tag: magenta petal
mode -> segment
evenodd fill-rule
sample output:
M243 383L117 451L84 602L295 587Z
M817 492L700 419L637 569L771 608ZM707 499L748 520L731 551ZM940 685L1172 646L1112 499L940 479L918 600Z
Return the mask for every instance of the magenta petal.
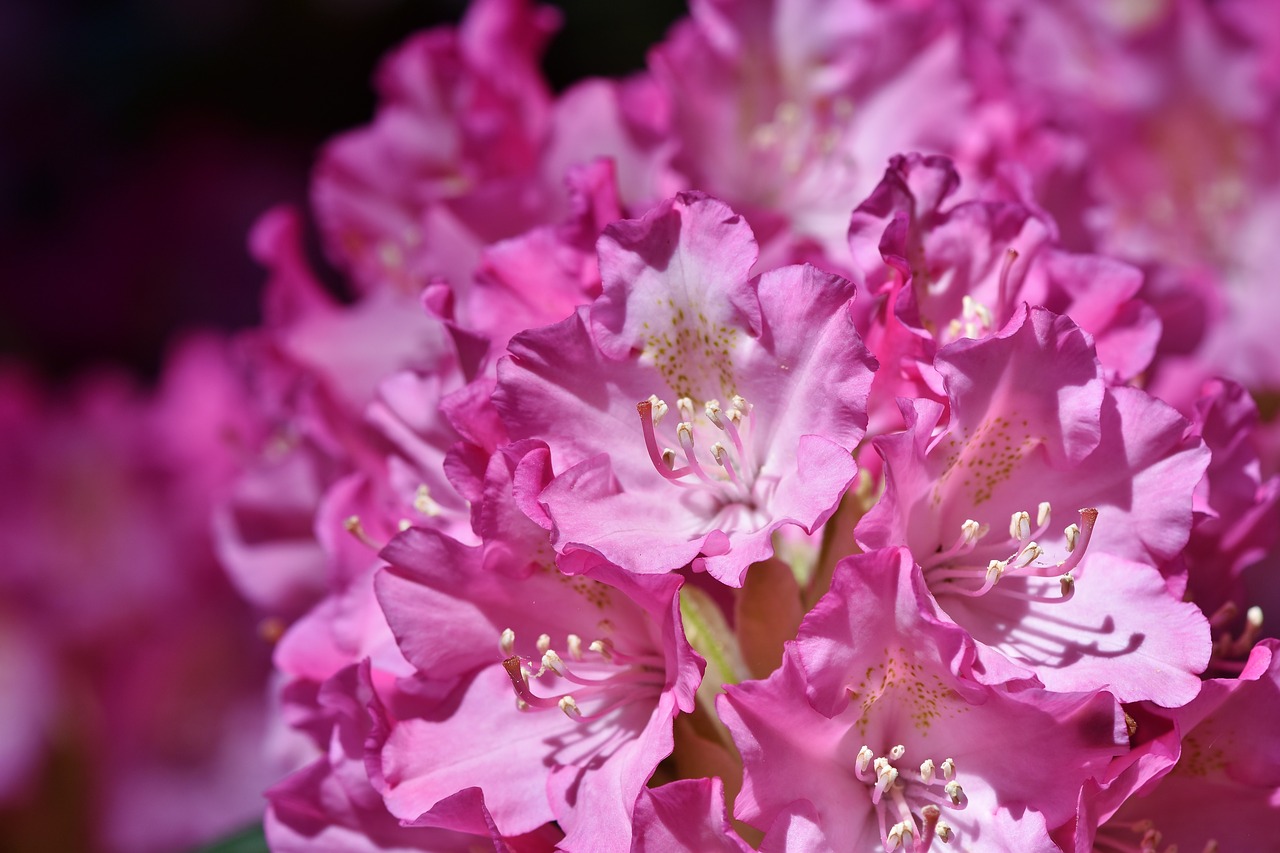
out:
M635 809L633 850L637 853L657 853L674 850L739 852L749 849L733 831L726 817L723 782L718 778L682 779L643 791Z

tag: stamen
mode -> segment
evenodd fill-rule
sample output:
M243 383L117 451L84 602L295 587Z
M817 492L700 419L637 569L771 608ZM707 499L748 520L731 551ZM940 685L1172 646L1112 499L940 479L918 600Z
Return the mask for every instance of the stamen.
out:
M1083 508L1079 510L1080 516L1080 532L1076 538L1076 542L1067 559L1060 563L1058 567L1064 574L1069 572L1075 568L1083 558L1088 546L1099 511L1095 508Z
M551 642L551 637L547 634L543 633L537 638L536 647L540 654L544 655L550 650Z
M1020 542L1026 541L1030 536L1031 531L1030 526L1030 515L1025 511L1021 511L1012 513L1009 530L1011 539Z
M730 481L736 485L740 484L736 471L725 447L721 443L717 442L711 446L712 453L717 462L725 469Z
M1037 543L1033 541L1027 543L1019 554L1014 568L1024 568L1028 566L1042 555L1043 551Z
M505 628L500 635L500 648L505 657L509 657L513 654L515 639L515 632L510 628Z
M998 302L997 307L1002 317L1005 316L1009 304L1010 294L1009 276L1013 265L1019 257L1019 253L1013 249L1007 249L998 282Z
M932 784L935 773L935 765L932 759L927 759L920 765L920 775L921 781L927 785Z
M868 746L863 745L857 754L855 765L859 776L865 774L873 759L874 755Z
M702 482L710 484L714 482L701 466L695 454L693 439L693 426L691 422L685 421L679 424L677 428L677 437L689 464L688 470L692 471Z
M429 487L425 484L420 484L417 489L413 501L414 508L419 512L429 517L435 517L441 514L442 510L439 504L431 497Z
M606 662L613 662L612 644L605 640L596 639L589 644L589 650L602 656Z
M1074 523L1064 529L1064 535L1066 540L1068 554L1074 551L1080 534L1080 529L1078 525Z
M896 761L902 758L905 753L905 746L900 744L892 747L889 752L889 757L891 761Z
M943 821L940 820L937 825L936 832L937 837L944 843L948 843L949 844L953 835L953 831L949 825Z
M1051 504L1046 501L1040 503L1038 507L1037 520L1037 526L1044 528L1049 522L1051 514Z
M555 675L563 677L567 669L563 661L555 651L548 648L543 654L541 662L542 669L554 673Z
M668 405L660 398L655 395L651 395L649 401L652 407L652 413L653 423L655 427L662 421L669 409Z
M693 401L687 397L680 397L677 401L677 407L683 421L688 422L692 422L694 418L694 412Z
M964 792L962 787L957 781L950 781L944 787L944 791L953 805L959 805L964 797Z
M343 523L344 529L351 534L359 541L366 546L376 551L380 551L384 547L372 539L366 532L358 515L351 515L345 519Z
M576 661L583 661L582 640L578 635L571 633L567 635L566 641L570 656Z
M941 767L944 779L949 780L953 778L956 772L955 763L952 758L946 758L942 763Z
M558 706L565 714L571 718L580 718L582 714L573 696L566 694L559 699Z

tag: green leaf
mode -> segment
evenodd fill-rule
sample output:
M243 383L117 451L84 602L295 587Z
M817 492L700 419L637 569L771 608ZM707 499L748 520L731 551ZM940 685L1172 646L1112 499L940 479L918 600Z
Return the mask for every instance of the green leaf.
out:
M196 853L270 853L262 826L258 824L244 829L199 849Z

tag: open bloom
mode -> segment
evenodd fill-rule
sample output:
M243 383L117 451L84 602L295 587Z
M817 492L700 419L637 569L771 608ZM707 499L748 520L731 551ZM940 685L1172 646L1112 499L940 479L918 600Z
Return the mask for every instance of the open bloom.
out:
M1208 460L1198 440L1183 438L1187 423L1169 407L1133 388L1104 388L1100 368L1087 338L1070 321L1042 309L1023 308L1002 333L979 341L961 341L942 349L935 361L949 396L950 418L943 427L941 407L927 400L904 406L908 431L875 440L886 466L886 494L858 525L857 536L863 547L909 546L939 607L980 641L982 661L994 675L1012 662L1030 669L1050 689L1072 691L1110 687L1123 702L1150 699L1167 706L1183 704L1195 695L1209 652L1207 623L1192 604L1180 601L1180 587L1158 572L1186 544L1191 524L1192 495Z
M387 806L400 819L452 829L452 812L440 805L465 788L480 787L495 824L502 835L520 835L555 819L566 832L566 850L629 850L631 813L654 768L672 749L672 722L678 710L691 711L702 666L683 637L676 594L681 582L677 576L643 577L602 566L595 577L562 575L553 566L522 563L486 565L479 549L467 548L429 531L410 528L382 551L392 566L377 577L378 595L405 657L418 669L418 678L385 704L382 732L372 758Z
M640 219L612 224L599 242L604 295L563 322L516 336L509 359L500 364L495 402L513 439L536 438L547 442L559 474L536 498L546 508L558 552L586 551L628 570L645 573L671 571L691 563L735 587L748 566L772 554L770 536L783 524L797 524L811 532L830 515L856 473L851 453L864 433L866 398L873 364L850 320L853 285L810 267L789 267L749 278L758 251L750 229L739 216L719 202L697 194L681 194Z
M766 828L787 810L806 801L823 836L817 850L937 851L954 842L960 849L1003 851L1053 851L1049 830L1072 815L1081 784L1125 749L1123 722L1118 705L1106 693L1050 694L1021 682L980 685L970 679L976 659L972 641L954 625L931 617L927 594L905 549L888 549L844 560L836 570L831 589L807 616L796 640L788 646L782 667L766 680L730 686L718 706L744 758L745 783L734 810L739 818Z

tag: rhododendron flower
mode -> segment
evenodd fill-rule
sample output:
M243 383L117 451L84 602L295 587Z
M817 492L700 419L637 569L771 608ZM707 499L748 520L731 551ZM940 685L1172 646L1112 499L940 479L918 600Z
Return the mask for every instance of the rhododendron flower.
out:
M1172 717L1181 746L1174 765L1163 775L1148 782L1110 816L1096 814L1109 800L1089 784L1082 800L1084 811L1074 849L1078 853L1100 849L1120 851L1227 850L1275 849L1274 829L1280 816L1280 741L1274 721L1280 709L1280 646L1272 639L1256 646L1237 678L1208 679L1196 700L1166 715ZM1094 837L1088 830L1099 816L1106 819Z
M672 721L677 711L690 711L702 666L682 634L677 596L678 576L643 577L600 566L592 577L568 577L545 565L485 565L479 549L468 549L429 531L409 529L382 551L392 567L378 576L379 599L405 656L418 670L418 682L388 700L376 760L388 809L403 820L426 826L454 826L438 805L464 788L479 787L499 832L518 836L554 819L566 831L566 849L599 850L629 849L631 813L652 771L672 749ZM502 761L491 760L499 744Z
M909 430L875 440L886 466L887 492L857 527L858 540L866 549L898 544L910 547L940 608L980 640L982 660L996 678L1009 671L991 652L1032 670L1051 690L1076 691L1109 687L1123 700L1152 699L1163 705L1180 705L1195 695L1208 655L1207 624L1194 606L1180 601L1157 570L1186 544L1191 524L1192 493L1208 462L1203 448L1182 436L1187 424L1168 407L1132 388L1106 389L1089 341L1071 322L1044 310L1023 308L1001 334L978 341L961 341L940 350L936 364L950 397L950 417L943 427L941 407L920 399L904 411Z
M788 645L782 668L765 680L730 686L719 708L743 756L746 778L734 812L747 822L766 827L789 804L808 800L823 836L820 850L938 850L953 842L961 849L1055 851L1048 830L1072 816L1080 786L1126 746L1122 717L1114 699L1102 693L1050 694L1021 682L981 685L972 680L977 651L963 630L931 616L928 595L907 551L895 548L849 558L838 565L830 590L807 616L796 640Z
M680 23L652 57L654 73L671 99L676 150L672 163L693 188L724 198L752 222L772 262L788 262L801 250L817 248L824 256L820 266L847 267L844 238L850 211L872 189L885 160L902 149L950 150L964 133L960 118L973 93L962 72L960 34L944 25L951 12L944 4L881 4L852 0L793 2L786 0L694 0L691 18Z
M719 201L685 193L639 219L610 225L600 242L603 296L562 323L518 335L511 344L511 358L500 365L496 404L512 437L546 440L559 474L537 497L549 517L557 552L591 552L628 570L649 573L674 570L691 563L736 587L748 566L771 555L770 535L786 523L812 530L829 516L856 473L851 454L865 429L865 400L873 366L848 315L854 290L848 282L808 267L790 267L749 278L758 250L747 224Z

